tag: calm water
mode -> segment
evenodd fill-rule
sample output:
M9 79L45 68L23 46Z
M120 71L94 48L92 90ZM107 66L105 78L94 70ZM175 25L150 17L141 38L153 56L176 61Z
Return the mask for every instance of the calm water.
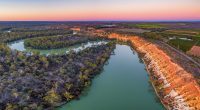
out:
M80 100L75 100L57 109L60 110L163 110L164 108L159 102L157 98L149 81L148 75L146 71L145 70L145 66L139 62L139 59L137 54L133 54L133 52L130 48L130 47L123 45L117 45L116 49L115 50L115 55L112 55L108 62L109 62L109 64L104 66L104 71L93 80L91 87L87 88L87 90L85 90L83 94L80 98Z
M72 46L64 48L55 49L45 50L35 49L29 48L25 48L24 44L24 40L20 40L18 41L12 42L8 44L9 47L14 50L22 51L31 52L35 51L36 52L40 52L41 55L57 54L63 54L67 53L71 50L75 51L79 51L84 49L88 47L94 46L95 45L99 45L107 43L106 41L93 41L85 43L84 43L77 45Z

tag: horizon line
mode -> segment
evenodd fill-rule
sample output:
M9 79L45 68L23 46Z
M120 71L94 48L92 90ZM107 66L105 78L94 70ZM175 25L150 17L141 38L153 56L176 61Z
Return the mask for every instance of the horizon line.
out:
M200 22L200 18L199 20L8 20L10 21L3 20L1 21L0 19L0 22Z

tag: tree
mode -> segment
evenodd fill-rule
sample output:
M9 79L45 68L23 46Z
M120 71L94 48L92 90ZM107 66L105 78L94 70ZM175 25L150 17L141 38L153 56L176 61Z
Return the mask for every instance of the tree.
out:
M61 96L54 91L54 89L50 89L52 90L48 91L46 95L43 99L50 104L55 105L61 101Z
M64 95L65 97L68 101L74 98L74 97L71 93L67 92L65 92Z

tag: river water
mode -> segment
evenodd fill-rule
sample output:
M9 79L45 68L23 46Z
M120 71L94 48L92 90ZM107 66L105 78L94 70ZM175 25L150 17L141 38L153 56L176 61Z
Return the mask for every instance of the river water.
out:
M101 74L94 78L91 87L87 88L83 93L79 100L74 100L63 106L59 108L56 109L61 110L162 110L164 109L156 95L149 81L149 78L147 73L145 70L145 66L141 63L137 54L138 53L133 53L133 52L129 46L123 45L117 45L115 51L114 50L115 55L112 55L108 61L108 64L104 66L104 70Z

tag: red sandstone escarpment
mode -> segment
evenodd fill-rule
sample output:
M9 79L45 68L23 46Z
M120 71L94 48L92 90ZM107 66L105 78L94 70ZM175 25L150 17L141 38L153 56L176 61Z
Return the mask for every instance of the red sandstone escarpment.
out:
M154 85L156 85L156 88L161 98L162 102L169 107L168 109L189 110L200 110L200 88L193 75L185 70L179 65L173 62L171 58L162 50L156 45L151 43L144 39L136 36L125 36L118 34L113 33L108 36L108 38L115 38L119 40L126 41L131 41L132 45L135 47L138 52L144 54L144 58L143 59L147 62L148 62L147 68L152 71L151 76L155 81Z

